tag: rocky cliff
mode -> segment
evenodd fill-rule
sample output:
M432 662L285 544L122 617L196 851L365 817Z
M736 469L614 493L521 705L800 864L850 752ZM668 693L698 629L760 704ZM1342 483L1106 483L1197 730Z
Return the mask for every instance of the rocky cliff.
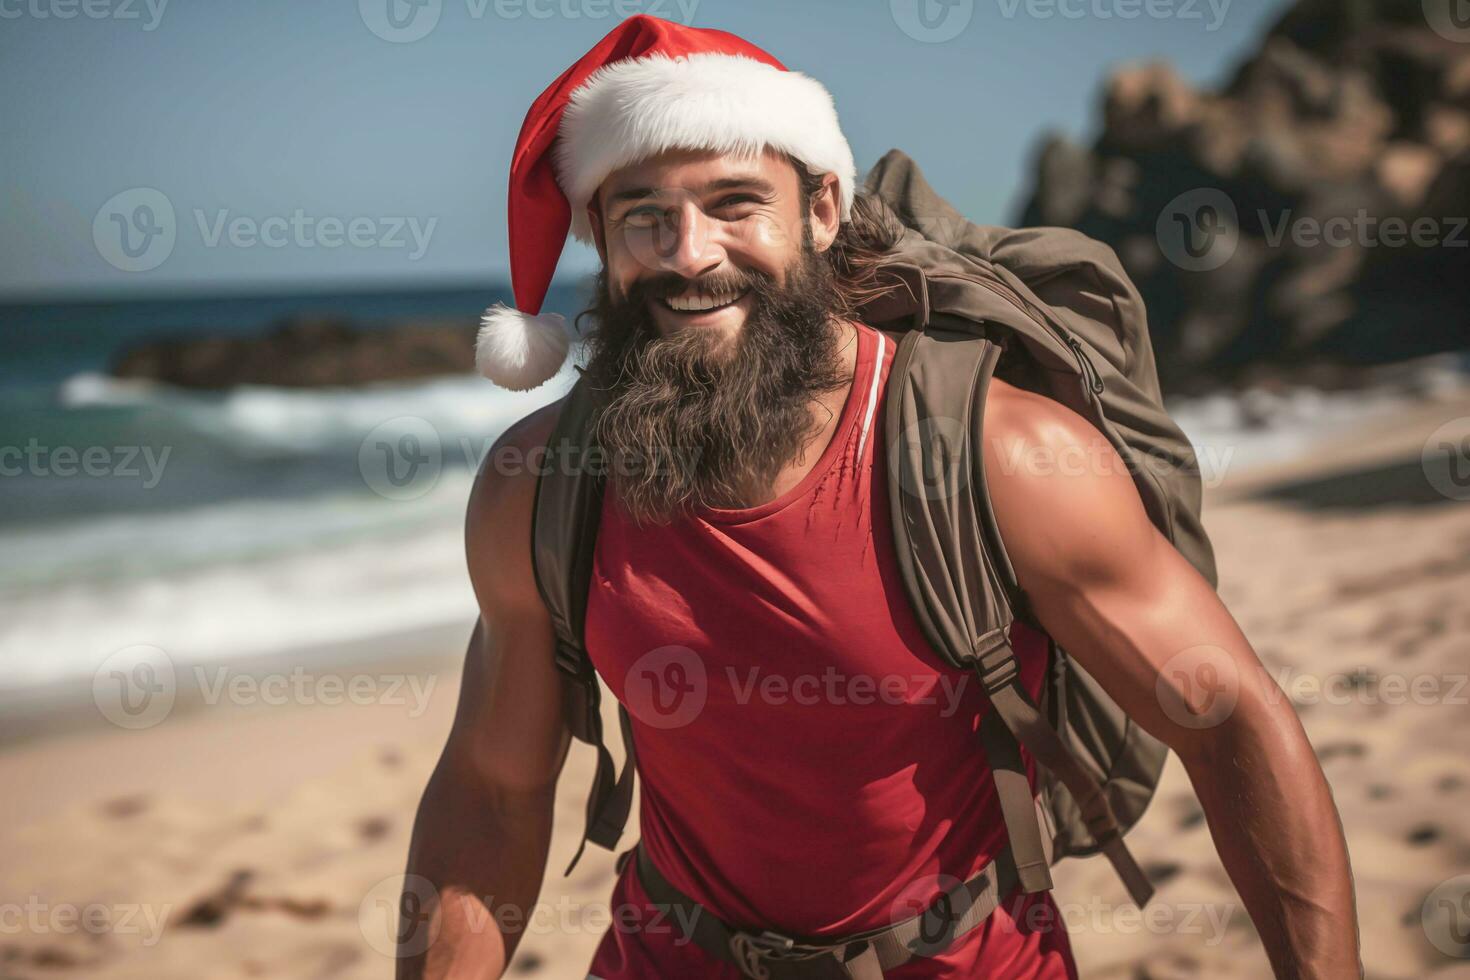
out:
M1452 0L1438 8L1421 0L1302 0L1289 8L1221 92L1197 91L1166 63L1125 66L1106 81L1102 98L1102 134L1089 149L1056 134L1045 139L1036 160L1035 188L1018 221L1074 227L1113 246L1144 294L1165 388L1197 389L1325 364L1363 365L1470 346L1470 24L1454 20Z

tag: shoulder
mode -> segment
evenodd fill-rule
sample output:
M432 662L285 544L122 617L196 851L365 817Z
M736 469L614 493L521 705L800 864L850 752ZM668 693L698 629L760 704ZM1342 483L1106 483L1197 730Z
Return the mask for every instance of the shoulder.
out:
M466 554L470 576L477 593L492 591L503 599L522 601L537 599L531 557L530 529L540 466L534 455L549 442L566 400L562 398L531 413L509 426L497 439L482 461L469 496L465 528Z
M1087 419L1058 400L1016 386L994 377L990 382L986 393L984 427L987 455L999 448L996 443L1012 443L1023 442L1028 445L1045 445L1060 448L1090 443L1099 440L1106 443L1106 437Z
M984 420L983 466L986 486L1008 552L1015 561L1071 579L1095 575L1147 539L1152 528L1127 465L1103 432L1078 412L1053 399L995 379L987 392Z

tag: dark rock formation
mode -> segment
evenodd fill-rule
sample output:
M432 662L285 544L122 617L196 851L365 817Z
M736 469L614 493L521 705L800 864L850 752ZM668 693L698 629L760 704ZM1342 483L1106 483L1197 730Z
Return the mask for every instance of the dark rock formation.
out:
M366 328L335 318L300 318L281 321L267 334L257 338L195 337L154 341L126 351L112 364L111 373L117 377L149 379L188 388L217 389L249 384L294 387L347 386L382 381L403 380L474 371L474 322L464 321L396 324L392 326Z
M1459 36L1444 24L1433 27L1421 0L1301 0L1289 9L1222 92L1197 92L1165 63L1124 67L1107 81L1102 100L1103 132L1090 150L1050 135L1038 151L1036 187L1018 222L1072 226L1113 246L1144 294L1165 388L1198 390L1256 373L1325 361L1362 366L1470 346L1470 26Z

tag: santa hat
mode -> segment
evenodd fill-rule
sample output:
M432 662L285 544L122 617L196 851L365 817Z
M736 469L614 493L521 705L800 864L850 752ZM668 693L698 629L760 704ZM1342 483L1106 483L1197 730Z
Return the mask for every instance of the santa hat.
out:
M838 179L842 220L849 218L855 187L855 165L828 92L812 78L787 69L771 55L731 33L685 26L640 14L623 21L540 95L526 115L512 158L508 197L511 278L517 309L498 304L485 312L476 348L480 371L503 388L532 389L555 375L566 358L569 341L563 316L539 313L569 231L582 241L592 241L585 206L611 172L669 149L701 149L753 155L766 148L791 155L816 173L833 173Z

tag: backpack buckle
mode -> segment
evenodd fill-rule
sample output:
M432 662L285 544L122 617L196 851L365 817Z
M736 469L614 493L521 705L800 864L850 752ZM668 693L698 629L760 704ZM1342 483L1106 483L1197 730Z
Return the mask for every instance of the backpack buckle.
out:
M1007 629L1000 628L985 636L977 638L975 642L976 670L987 693L992 693L1010 683L1018 675L1018 666L1011 648Z
M553 659L559 670L575 678L581 678L585 661L583 655L576 647L559 639L555 643Z
M765 930L759 934L741 931L732 933L729 942L729 949L742 974L752 980L768 980L770 973L765 961L783 961L807 959L828 951L824 948L810 947L798 943L792 938L770 930Z

